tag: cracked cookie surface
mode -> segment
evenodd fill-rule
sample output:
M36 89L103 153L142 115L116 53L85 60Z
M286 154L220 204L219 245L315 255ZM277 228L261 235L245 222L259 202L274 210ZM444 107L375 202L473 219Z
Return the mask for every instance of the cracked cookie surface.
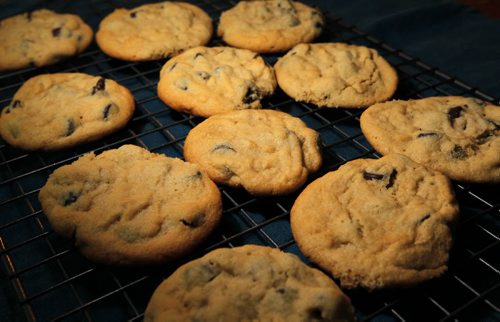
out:
M254 245L246 245L241 247L217 249L198 259L181 266L156 289L146 309L144 322L170 321L355 321L350 301L330 278L318 270L307 266L294 255L285 253L273 248Z
M40 191L39 198L42 208L55 232L68 238L74 238L76 245L85 256L99 263L128 265L155 264L176 259L191 251L214 229L220 218L222 208L220 193L215 184L194 165L175 158L153 153L134 145L126 145L117 149L104 152L97 156L93 153L86 154L71 164L56 169Z
M348 162L337 170L329 173L308 185L295 201L291 211L291 224L293 235L301 251L314 262L340 280L342 286L348 288L362 287L370 289L389 287L409 286L440 275L447 270L448 253L452 243L451 229L458 216L458 209L449 180L440 173L426 168L401 155L391 154L377 160L371 159L360 159Z
M439 171L455 180L471 182L500 182L500 107L473 98L451 96L447 97L435 97L406 101L392 101L372 106L363 113L360 119L361 128L365 136L372 146L382 154L395 153L401 153L422 164Z
M216 182L235 187L242 187L253 195L279 195L289 193L297 189L306 181L308 174L317 171L321 164L321 156L317 132L307 127L301 120L286 113L273 110L242 110L213 116L198 125L189 132L184 145L184 155L187 161L199 164L209 177Z
M101 138L124 127L132 116L135 106L134 99L131 93L124 87L112 80L80 73L56 73L36 76L30 79L17 91L9 105L2 110L0 117L0 134L5 141L14 146L28 150L54 150L66 148Z
M222 13L217 32L225 42L232 46L251 50L257 52L264 53L283 52L298 44L312 41L321 33L324 23L324 18L320 11L299 2L284 0L268 0L264 1L241 1L234 7Z
M117 9L103 19L96 34L96 41L102 51L114 58L131 61L141 61L156 60L173 56L186 49L208 43L213 32L211 18L200 7L184 2L167 1L159 3L143 5L132 9Z
M242 109L256 109L261 108L261 99L273 93L276 86L276 81L273 69L258 55L250 51L228 47L197 47L188 50L168 61L163 67L160 74L160 80L158 86L158 94L162 101L174 109L205 117L230 111Z
M397 87L398 79L397 74L390 64L373 49L367 47L351 45L340 43L320 43L316 44L299 44L278 60L274 67L279 86L288 95L296 100L315 104L322 107L362 108L389 99L394 93Z
M70 14L61 14L46 9L36 10L37 11L28 12L4 19L0 23L0 67L0 71L7 70L21 69L30 66L44 66L56 63L62 60L75 55L85 50L92 41L93 33L92 29L78 16Z

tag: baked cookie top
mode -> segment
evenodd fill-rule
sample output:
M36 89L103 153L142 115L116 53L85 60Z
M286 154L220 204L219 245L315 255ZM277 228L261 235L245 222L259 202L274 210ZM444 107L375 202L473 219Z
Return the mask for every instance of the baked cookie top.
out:
M217 249L198 259L181 266L156 289L145 311L145 322L170 321L355 321L350 301L330 278L318 270L307 266L294 255L282 252L274 248L252 245L246 245L241 247Z
M240 1L237 5L221 14L217 32L220 37L229 45L262 53L269 53L285 51L300 43L310 42L321 33L324 23L324 18L320 11L299 2L286 0L266 0L262 1Z
M301 251L314 262L340 280L341 285L346 288L363 287L370 289L411 285L440 275L447 270L448 253L452 243L450 227L457 219L458 209L450 182L444 175L424 167L401 155L391 154L377 160L369 159L358 159L347 163L335 171L329 173L307 186L294 203L291 212L291 226L293 235Z
M362 130L365 136L372 146L382 154L395 153L401 153L422 164L439 171L455 180L474 182L500 182L500 107L473 98L450 96L452 97L435 97L406 101L392 101L372 106L363 113L360 120Z
M134 99L131 93L124 87L112 80L80 73L59 73L55 74L46 74L33 77L21 86L8 106L3 109L0 116L0 134L5 141L16 147L28 150L54 150L66 148L101 138L125 126L132 116L135 106Z
M168 61L161 70L158 91L159 98L174 109L205 117L234 110L261 108L261 99L266 96L272 94L276 86L276 81L273 69L259 55L247 50L228 47L197 47L188 50Z
M85 50L91 42L93 37L93 30L79 17L72 14L61 14L45 9L24 13L4 19L0 21L0 71L19 69L33 65L38 67L52 64L77 54Z
M213 181L235 187L242 187L253 195L278 195L290 193L298 188L306 181L308 174L318 170L322 160L318 141L320 136L315 131L307 127L301 120L286 113L273 110L241 110L213 116L198 125L189 132L184 144L184 156L187 161L198 164Z
M362 46L350 45L342 43L318 43L316 44L299 44L278 60L274 67L279 86L287 94L296 100L312 103L322 107L362 108L389 99L394 93L397 87L398 77L395 71L385 59L378 54L376 50Z
M96 38L97 43L103 52L114 58L130 61L142 61L155 60L172 56L186 49L208 43L213 31L211 18L200 7L184 2L167 2L147 4L131 9L117 9L103 19L100 23Z
M214 228L220 219L221 211L221 195L215 184L194 165L175 158L153 153L134 145L124 145L118 149L110 150L97 155L90 153L83 156L71 164L56 169L40 191L39 197L43 210L55 232L69 238L74 238L76 245L85 256L94 261L109 264L134 265L159 263L175 259L189 252L203 240Z

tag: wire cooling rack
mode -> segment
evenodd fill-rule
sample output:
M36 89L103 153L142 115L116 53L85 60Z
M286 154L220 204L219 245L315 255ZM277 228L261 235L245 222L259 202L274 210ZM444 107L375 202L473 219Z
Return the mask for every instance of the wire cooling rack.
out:
M107 57L94 44L78 57L50 67L25 69L0 75L0 106L6 106L23 82L35 75L54 72L82 72L114 79L129 88L135 97L137 106L133 119L125 129L96 142L60 152L27 153L11 147L0 141L0 275L10 320L44 321L141 321L148 301L156 286L178 266L215 248L235 246L250 243L272 246L297 254L305 261L292 238L289 222L289 211L298 193L278 198L255 198L240 190L221 187L224 206L223 220L216 232L189 258L154 269L130 269L94 265L81 256L71 242L54 234L43 213L37 198L38 191L55 168L74 161L83 153L91 151L101 152L125 144L135 144L172 157L182 157L183 142L189 130L202 120L167 108L157 97L156 90L160 69L165 61L138 63L120 61ZM388 321L430 321L441 320L500 321L500 230L498 185L476 185L453 183L461 209L461 218L456 231L456 242L451 254L449 271L439 278L408 289L368 292L361 290L348 291L359 320ZM328 15L325 34L317 41L339 41L376 48L398 71L400 82L395 98L404 99L443 95L458 95L473 96L498 104L498 98L491 97L423 63ZM360 110L343 110L319 109L310 104L296 103L279 90L263 104L268 108L281 110L299 117L321 134L325 166L310 181L352 159L378 156L362 135L359 125ZM136 7L140 1L61 1L43 2L43 6L59 11L79 14L96 30L99 21L116 7ZM205 0L196 2L217 22L220 12L234 5L234 1ZM264 55L271 65L276 61L277 55ZM216 38L210 45L222 44Z

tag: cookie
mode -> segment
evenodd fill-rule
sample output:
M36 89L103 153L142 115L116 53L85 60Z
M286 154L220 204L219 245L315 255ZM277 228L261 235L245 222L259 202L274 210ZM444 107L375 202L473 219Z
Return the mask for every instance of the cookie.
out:
M418 162L441 172L455 180L480 183L485 182L500 182L500 107L491 104L474 98L451 96L449 97L435 97L406 101L392 101L372 106L363 113L360 120L362 131L371 145L382 154L397 153L403 154Z
M213 31L211 19L200 7L184 2L167 2L147 4L131 9L117 9L103 19L100 23L96 38L97 43L103 52L112 57L129 61L144 61L155 60L172 56L186 49L208 43Z
M300 43L310 42L320 35L324 24L324 18L320 11L310 7L300 2L285 0L266 0L264 1L240 1L237 5L221 14L220 21L217 31L218 35L229 45L250 50L261 53L272 53L285 51Z
M319 43L315 44L299 44L278 60L274 67L279 86L288 95L296 100L315 104L320 107L362 108L389 99L395 92L398 81L397 73L384 58L379 55L376 50L362 46L351 45L340 43Z
M458 208L449 179L440 173L426 168L401 155L391 154L377 160L371 159L358 159L347 163L335 171L329 173L308 185L295 201L291 211L291 226L293 235L301 251L314 262L340 280L342 287L350 288L361 287L372 289L407 286L439 276L447 270L448 255L452 242L451 228L458 217Z
M0 134L5 141L13 146L27 150L56 150L70 147L101 138L125 126L132 116L135 107L134 98L128 90L114 81L100 77L79 73L56 73L36 76L30 79L17 91L9 105L4 108L0 116Z
M235 187L242 187L253 195L280 195L292 192L304 184L309 173L317 171L321 165L321 157L317 132L307 127L301 120L286 113L273 110L241 110L213 116L198 125L189 132L184 144L184 156L187 161L197 163L204 172L215 182Z
M0 23L0 58L0 71L12 70L24 68L30 66L36 66L38 67L53 64L82 52L88 47L92 40L93 36L93 30L79 17L72 14L60 14L46 9L42 9L21 14L4 19Z
M155 264L176 259L191 251L216 227L221 215L221 195L215 184L194 165L175 158L170 158L160 154L151 153L137 146L126 145L117 149L109 150L98 155L92 153L86 154L71 164L58 168L52 173L44 187L40 190L39 197L43 210L55 232L67 238L74 238L76 245L85 256L94 261L107 264L133 265L146 264Z
M259 55L247 50L228 47L198 47L188 50L168 61L161 70L158 91L160 99L174 109L205 117L230 111L244 109L254 109L261 108L261 99L266 96L272 94L276 86L276 81L273 69Z
M355 321L353 309L347 296L343 294L334 282L323 273L304 264L294 255L282 252L274 248L252 245L246 245L242 247L217 249L198 259L183 265L161 283L154 293L145 311L145 322L168 321Z

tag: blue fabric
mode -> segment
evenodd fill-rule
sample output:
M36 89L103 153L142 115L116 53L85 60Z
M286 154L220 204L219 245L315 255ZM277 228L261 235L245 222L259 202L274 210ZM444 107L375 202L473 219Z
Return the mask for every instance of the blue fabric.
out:
M313 4L328 11L328 14L342 18L346 22L356 26L361 30L370 34L389 45L417 58L451 76L455 77L472 86L478 88L487 94L496 98L500 97L500 20L485 15L468 6L463 5L456 0L339 0L332 1L324 0L312 0Z

